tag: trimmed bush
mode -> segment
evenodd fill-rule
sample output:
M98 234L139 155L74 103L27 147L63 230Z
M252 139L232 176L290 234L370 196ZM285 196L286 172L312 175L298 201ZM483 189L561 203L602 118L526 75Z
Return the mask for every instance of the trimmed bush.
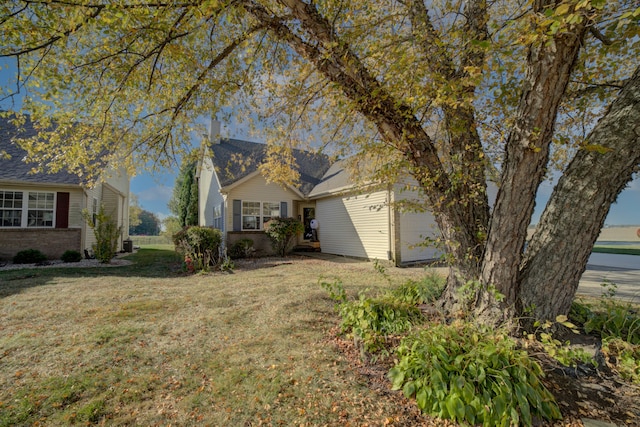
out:
M222 234L220 230L206 227L194 226L184 228L173 236L174 244L177 252L184 256L185 267L186 271L192 273L196 271L208 271L210 266L216 265L219 261L220 257L220 245L222 241Z
M253 246L254 243L252 239L244 238L237 241L231 245L228 251L229 257L233 259L245 258L251 256L255 252L255 248Z
M63 254L61 258L62 261L66 263L71 263L80 262L82 259L82 255L80 252L73 250L68 250L63 253Z
M19 252L14 256L13 261L14 264L25 264L38 263L46 261L47 257L40 251L36 249L28 249Z
M274 217L265 224L265 232L271 242L273 250L279 255L284 257L291 248L294 236L304 231L304 226L297 218L290 218Z

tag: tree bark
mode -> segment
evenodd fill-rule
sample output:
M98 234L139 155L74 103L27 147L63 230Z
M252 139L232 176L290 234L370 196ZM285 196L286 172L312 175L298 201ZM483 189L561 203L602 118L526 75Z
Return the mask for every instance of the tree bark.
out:
M525 79L514 126L508 137L500 185L492 216L482 268L482 282L485 288L492 286L505 297L499 305L489 292L482 292L481 299L476 310L477 315L491 323L514 317L519 311L518 303L520 290L517 279L527 232L534 209L537 190L545 174L557 113L578 56L587 25L580 25L575 28L555 35L552 39L539 41L529 49Z
M617 98L609 107L604 117L600 120L587 139L588 149L582 148L568 166L554 190L528 247L520 276L521 300L523 308L530 309L534 318L554 320L557 315L568 313L576 293L580 278L584 271L590 254L608 213L611 205L640 168L640 67L638 67Z

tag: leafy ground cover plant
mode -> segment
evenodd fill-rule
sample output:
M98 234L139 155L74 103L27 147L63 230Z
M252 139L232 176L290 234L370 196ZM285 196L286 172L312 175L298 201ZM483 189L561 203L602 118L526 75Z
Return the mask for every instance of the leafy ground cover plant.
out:
M577 300L572 304L570 316L575 322L582 325L585 333L598 335L602 340L602 353L608 366L623 378L640 385L640 316L637 305L627 301L622 301L615 298L617 289L616 285L612 283L602 283L603 293L601 298L590 303L584 300Z
M580 365L588 365L595 367L597 364L593 356L580 347L572 346L569 340L560 341L554 334L554 330L558 330L563 327L575 334L579 334L576 326L568 320L567 316L562 315L557 317L555 322L547 321L541 322L536 320L532 325L537 329L531 333L524 333L524 347L534 350L538 347L542 348L545 354L564 366L574 368Z
M369 297L363 291L356 300L349 301L343 286L342 282L322 282L321 285L336 302L336 306L341 318L341 331L361 342L364 351L370 353L387 353L388 338L409 331L414 325L421 324L426 320L417 305L433 301L442 291L444 282L441 276L430 275L420 280L410 280L381 294L380 296ZM377 271L381 271L381 266L377 263L373 266ZM381 275L386 281L391 279L385 274Z
M420 280L409 280L397 287L391 290L390 294L394 297L402 301L413 304L433 303L442 293L445 283L442 277L434 273L430 273Z
M602 349L603 354L610 365L621 377L634 383L640 385L640 345L631 344L619 338L610 338L603 340Z
M586 333L594 333L598 335L603 339L612 338L620 338L631 344L640 344L640 315L635 307L632 303L619 300L615 298L617 286L612 283L602 283L603 291L603 296L595 304L577 301L572 306L570 316L578 323L582 324Z
M535 415L549 420L562 418L552 395L540 381L543 372L539 364L529 357L526 351L517 349L515 341L505 332L482 328L467 322L461 322L450 325L433 325L409 335L403 340L396 351L399 361L388 373L394 390L402 390L407 397L415 398L418 406L422 411L441 418L449 418L459 422L489 426L532 425Z

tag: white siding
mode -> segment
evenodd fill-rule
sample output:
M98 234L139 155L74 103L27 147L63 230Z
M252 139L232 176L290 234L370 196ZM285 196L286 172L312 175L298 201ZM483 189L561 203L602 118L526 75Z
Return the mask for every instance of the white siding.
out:
M319 228L318 235L322 252L333 254L374 259L388 260L390 248L388 191L380 191L370 194L363 194L325 198L316 201L316 216L319 222Z
M101 202L104 209L104 213L109 216L110 216L113 221L118 221L120 213L118 203L119 199L119 195L111 189L103 185L102 198Z
M204 226L213 226L213 214L215 206L220 206L224 201L223 197L220 193L220 186L217 174L215 174L212 162L209 157L205 157L201 166L199 179L198 194L199 201L198 205L199 213L199 225Z
M82 190L69 190L70 195L69 206L69 228L80 228L84 227L84 220L82 215L82 211L85 207L84 202L84 194Z
M129 191L129 178L125 171L121 168L117 171L109 171L104 181L105 182L112 187L117 191L128 197Z
M275 183L267 183L265 178L259 174L257 175L233 188L229 193L227 197L227 208L224 213L226 218L225 222L227 231L232 231L233 219L233 200L268 202L287 202L287 217L294 216L293 205L293 201L299 199L294 192Z
M102 197L102 185L97 185L93 188L85 190L87 194L86 205L85 207L90 215L92 214L92 208L93 198L97 199L98 203L98 208L99 210ZM85 227L86 232L83 244L85 245L83 249L92 250L92 247L96 242L95 234L89 226Z
M397 208L398 212L396 216L395 232L396 236L400 240L396 240L396 251L397 257L396 262L401 263L430 260L440 257L442 253L436 249L433 245L427 246L416 246L416 245L425 243L425 238L434 239L438 237L439 231L432 213L428 211L424 212L414 212L408 211ZM406 177L405 181L409 184L411 189L402 189L403 185L401 184L396 185L394 189L394 201L399 202L403 200L411 201L415 203L424 201L426 199L417 188L418 186L417 182L412 177Z
M400 260L402 263L428 260L438 258L442 253L433 246L413 246L424 242L426 237L434 239L438 236L439 231L434 218L430 212L416 213L407 213L399 213L400 225Z

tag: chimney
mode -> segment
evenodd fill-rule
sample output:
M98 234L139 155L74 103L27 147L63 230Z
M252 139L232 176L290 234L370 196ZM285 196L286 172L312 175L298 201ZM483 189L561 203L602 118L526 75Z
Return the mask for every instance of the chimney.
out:
M210 144L218 144L220 143L220 139L221 123L213 116L212 115L210 122L209 136L208 134Z

